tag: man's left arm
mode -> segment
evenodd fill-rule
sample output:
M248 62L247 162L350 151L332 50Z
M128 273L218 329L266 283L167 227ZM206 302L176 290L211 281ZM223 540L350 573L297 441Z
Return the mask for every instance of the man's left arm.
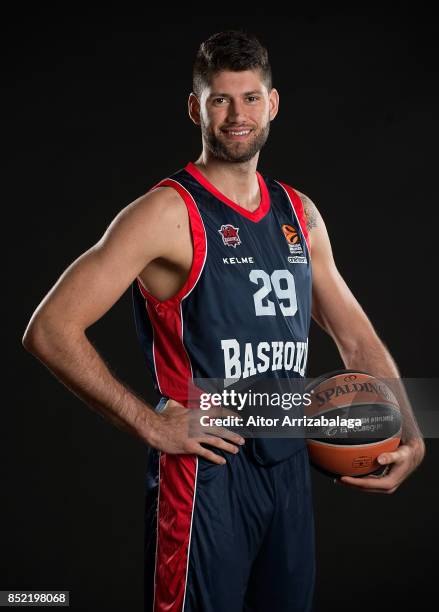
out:
M338 482L359 488L366 492L393 493L399 486L420 464L425 454L425 446L423 438L414 416L396 364L387 348L378 336L368 317L340 274L335 264L329 237L325 224L316 206L306 195L298 192L303 202L311 249L313 284L313 294L312 317L335 341L346 368L365 371L376 377L392 382L392 389L397 396L403 419L401 444L396 451L382 453L378 458L379 463L390 467L388 473L383 477L371 476L359 478L343 476Z

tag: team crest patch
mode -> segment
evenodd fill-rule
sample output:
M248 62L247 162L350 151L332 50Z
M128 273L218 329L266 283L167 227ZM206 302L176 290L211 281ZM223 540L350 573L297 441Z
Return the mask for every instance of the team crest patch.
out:
M241 241L238 235L239 229L230 224L220 226L222 227L218 231L222 237L223 243L227 246L236 248L236 246L240 245Z

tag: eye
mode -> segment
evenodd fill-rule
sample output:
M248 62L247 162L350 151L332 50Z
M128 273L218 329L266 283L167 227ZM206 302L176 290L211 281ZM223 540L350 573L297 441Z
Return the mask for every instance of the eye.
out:
M254 101L260 100L259 99L259 97L257 96L248 96L247 99L251 101L255 100Z
M213 102L216 104L218 103L220 104L221 102L219 101L224 100L226 99L223 97L217 97L219 98L214 98Z

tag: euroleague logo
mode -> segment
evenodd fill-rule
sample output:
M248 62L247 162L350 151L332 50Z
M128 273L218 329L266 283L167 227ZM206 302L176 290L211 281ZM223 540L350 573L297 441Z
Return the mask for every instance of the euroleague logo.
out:
M283 224L281 227L282 230L286 239L289 244L295 244L299 243L300 245L300 239L297 230L291 225L287 224Z
M300 239L300 235L295 227L289 224L282 224L281 228L289 247L290 252L292 256L288 257L289 263L307 263L307 259L304 255L303 250Z
M221 226L222 227L218 231L221 235L224 245L236 248L236 246L240 245L241 241L238 235L239 228L234 226L230 224L226 224Z

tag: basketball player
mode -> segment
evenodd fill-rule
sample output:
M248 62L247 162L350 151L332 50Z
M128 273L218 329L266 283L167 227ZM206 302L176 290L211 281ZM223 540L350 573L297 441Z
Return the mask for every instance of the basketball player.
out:
M279 108L279 94L272 84L267 52L254 36L231 30L213 35L201 45L194 65L193 88L188 100L189 117L201 129L202 151L197 161L189 162L120 211L99 241L69 266L33 314L23 340L25 347L42 360L65 385L113 424L141 438L149 447L146 487L145 610L176 612L305 611L311 608L315 574L313 513L307 450L303 440L246 440L224 427L219 436L203 430L198 437L188 435L187 389L189 379L256 376L305 377L310 315L333 337L346 368L363 370L382 378L399 378L397 366L335 266L324 221L309 197L281 181L259 174L257 162ZM114 377L87 338L85 330L103 316L131 285L136 329L156 387L162 398L154 409ZM385 477L343 478L339 481L366 492L393 493L422 460L425 446L410 409L405 410L403 442L397 451L381 455L381 464L392 466Z

